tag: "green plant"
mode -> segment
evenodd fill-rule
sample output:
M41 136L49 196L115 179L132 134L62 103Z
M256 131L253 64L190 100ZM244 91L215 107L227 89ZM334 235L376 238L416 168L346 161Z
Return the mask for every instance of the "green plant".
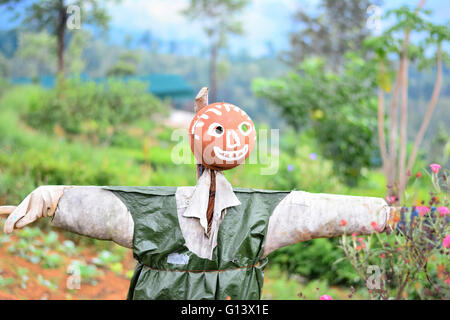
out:
M50 280L46 279L40 274L39 274L37 279L39 284L48 288L52 291L54 291L58 288L58 284L57 284Z
M355 185L361 176L361 171L372 166L373 158L377 156L376 151L376 129L377 125L376 116L377 105L374 93L375 84L374 67L365 63L364 59L351 52L346 57L346 63L341 73L326 71L323 59L317 58L306 59L297 70L290 72L287 76L274 80L256 79L253 84L253 89L257 96L267 99L279 108L281 114L289 124L299 132L309 131L316 141L321 153L324 157L333 161L334 172L346 183L350 185Z
M368 237L359 237L355 234L342 236L341 246L346 257L367 287L372 299L401 299L405 298L422 299L449 299L448 287L450 280L450 265L448 257L450 253L450 228L448 215L450 212L448 194L450 189L448 179L449 171L444 172L439 178L437 165L431 165L432 169L431 181L434 189L430 194L429 206L424 206L424 201L410 208L405 205L391 216L388 228L388 234L379 234L379 227L374 221L371 226L378 232Z
M151 95L147 90L148 84L138 81L123 81L115 79L109 79L106 83L100 84L93 82L85 82L76 79L68 80L64 88L57 88L47 91L42 91L38 96L31 98L28 104L28 109L23 116L26 121L35 128L49 132L55 132L60 135L66 134L71 135L86 135L91 142L109 144L114 134L120 129L143 117L149 120L157 114L166 112L159 99Z
M320 279L326 281L331 284L343 284L350 285L355 284L354 280L358 277L357 273L353 270L350 263L342 260L345 254L336 249L338 245L338 239L327 239L323 238L300 243L279 249L269 256L270 262L270 266L275 266L286 272L291 276L295 275L310 279ZM334 262L338 260L342 261L338 265Z
M96 265L86 264L85 262L77 260L72 260L68 267L68 270L70 270L81 277L81 282L83 283L95 285L97 282L98 277L102 275L102 272L98 270L95 266Z
M49 268L49 269L53 268L57 268L61 266L63 262L63 258L59 255L55 253L53 254L47 254L43 255L42 260L43 258L42 267L45 268Z
M50 248L55 248L59 242L58 237L58 233L52 231L48 233L43 235L42 237L45 245Z
M6 287L15 283L15 279L10 277L4 278L4 277L0 275L0 287Z
M73 255L77 253L78 251L76 247L74 242L70 240L65 240L60 246L59 244L58 250L59 252L64 253L69 255Z
M28 273L29 275L29 271L27 268L23 268L19 267L17 269L17 276L20 281L20 285L22 289L25 289L27 287L27 283L29 279Z
M102 266L107 266L114 263L119 262L121 261L121 257L110 252L111 251L104 250L100 252L100 253L98 256L92 259L92 262L97 265Z

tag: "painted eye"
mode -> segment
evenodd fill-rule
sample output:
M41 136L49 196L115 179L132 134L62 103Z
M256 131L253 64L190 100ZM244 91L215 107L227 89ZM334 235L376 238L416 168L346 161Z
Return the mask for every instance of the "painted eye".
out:
M241 133L245 136L249 135L252 131L253 130L251 125L250 123L245 121L246 122L242 122L239 126L239 129Z
M209 127L207 133L212 136L217 137L219 137L223 135L224 134L224 130L223 126L222 126L218 123L212 123Z

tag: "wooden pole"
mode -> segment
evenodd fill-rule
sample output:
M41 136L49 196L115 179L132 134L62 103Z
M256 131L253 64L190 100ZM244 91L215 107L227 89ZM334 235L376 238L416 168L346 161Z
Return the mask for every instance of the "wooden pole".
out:
M196 113L208 105L208 89L207 87L203 87L199 92L196 97L195 100L195 105L194 109L195 113ZM201 164L197 164L196 167L196 174L197 180L198 180L201 174L201 170L202 166Z
M208 205L206 214L208 223L207 228L207 237L209 237L211 228L214 211L215 197L215 186L216 184L215 179L216 175L214 170L211 170L211 180L210 185ZM208 105L208 87L203 87L196 96L195 101L195 109L194 107L196 113ZM196 164L196 173L197 181L200 177L202 168L202 164Z

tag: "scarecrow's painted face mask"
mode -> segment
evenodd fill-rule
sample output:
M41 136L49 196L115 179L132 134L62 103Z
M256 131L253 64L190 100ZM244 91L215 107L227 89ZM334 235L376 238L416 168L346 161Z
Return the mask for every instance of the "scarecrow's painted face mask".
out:
M256 138L256 131L253 123L249 116L240 108L228 103L215 103L202 108L194 117L190 125L189 132L191 149L196 159L206 167L216 170L225 170L233 168L244 162L254 147Z

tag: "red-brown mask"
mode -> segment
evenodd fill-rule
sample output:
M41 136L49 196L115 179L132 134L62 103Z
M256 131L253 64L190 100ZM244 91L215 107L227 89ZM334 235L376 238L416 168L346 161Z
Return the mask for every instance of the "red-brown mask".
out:
M196 159L206 167L216 170L225 170L233 168L244 162L254 148L256 137L256 131L253 123L249 116L241 109L234 105L227 103L213 103L203 108L197 112L190 125L189 132L191 149Z

